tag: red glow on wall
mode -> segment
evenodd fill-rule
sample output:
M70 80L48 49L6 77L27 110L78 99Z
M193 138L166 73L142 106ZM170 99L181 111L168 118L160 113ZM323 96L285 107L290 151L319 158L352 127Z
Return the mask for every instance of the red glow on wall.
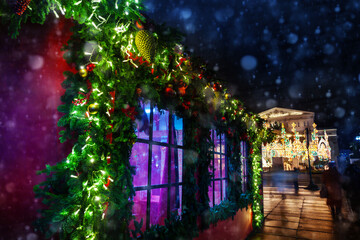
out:
M43 25L25 24L16 40L10 40L5 27L0 27L2 35L0 42L0 60L1 64L0 71L1 77L0 86L2 90L0 98L8 104L2 104L0 117L5 126L0 129L1 162L0 171L0 200L0 235L5 239L24 239L35 234L32 225L38 215L37 211L40 207L40 201L34 197L33 186L44 180L45 176L35 174L39 170L44 169L46 164L53 164L60 161L71 151L70 144L59 144L57 121L61 116L56 108L61 104L60 98L64 91L61 86L64 79L63 72L71 70L63 58L63 53L60 49L71 36L70 28L73 24L70 20L60 19L50 19Z
M248 235L253 231L252 222L252 211L250 205L246 210L246 208L239 210L232 220L232 218L225 219L227 220L217 222L216 225L211 225L209 229L207 229L202 232L200 232L199 236L193 240L215 240L219 239L224 240L241 240L246 239Z

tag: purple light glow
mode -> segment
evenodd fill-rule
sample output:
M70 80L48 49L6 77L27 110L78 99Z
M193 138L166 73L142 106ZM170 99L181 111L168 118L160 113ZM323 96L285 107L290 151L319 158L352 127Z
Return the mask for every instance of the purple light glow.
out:
M135 196L134 199L133 199L136 204L134 204L132 212L134 217L135 217L135 220L140 223L141 219L143 219L143 224L141 229L143 232L146 228L145 219L146 219L147 201L147 191L145 190L141 191L137 191ZM134 225L134 221L131 221L129 225L129 228L133 230L135 229Z
M209 170L211 172L214 170L213 175L213 179L226 178L226 172L225 167L226 169L225 147L225 134L217 135L216 131L212 129L211 134L211 138L214 143L214 151L218 153L214 153L214 158L210 165ZM213 180L210 185L208 189L208 196L210 201L209 203L210 207L219 204L226 196L226 180L218 180ZM214 166L214 169L212 169L212 166ZM222 188L221 185L221 181L222 181Z
M220 154L214 154L214 165L215 163L214 176L216 178L220 178Z
M40 201L34 197L33 187L45 179L45 175L36 175L37 171L45 168L45 164L54 164L64 159L71 150L71 143L59 144L57 122L61 115L56 109L61 103L60 98L64 91L60 85L64 79L63 71L71 69L62 57L63 53L60 49L70 36L71 21L62 19L58 20L50 19L43 25L25 24L17 40L11 40L7 34L6 26L0 25L0 32L3 33L0 39L0 72L1 79L0 84L0 144L1 148L0 167L0 236L4 239L25 239L29 236L36 236L39 240L43 237L34 231L32 224L38 216L37 210L41 208Z
M155 108L153 112L153 141L161 142L166 143L168 142L169 118L169 113L168 111L164 111L164 113L162 114Z
M182 119L178 118L173 114L171 119L168 110L160 113L156 107L151 111L149 103L141 105L144 110L144 114L141 118L137 120L137 135L139 139L148 140L153 140L134 144L130 160L130 164L136 168L136 175L133 176L133 181L134 187L151 187L151 189L137 191L134 200L133 214L139 223L143 218L143 223L142 230L146 229L146 225L160 224L164 224L164 220L168 217L168 209L173 213L181 214L182 189L181 185L169 186L169 179L172 184L182 182L182 178L183 150L173 146L181 146L183 143L183 126ZM152 132L148 131L148 126L153 126ZM130 229L134 229L134 224L130 223ZM149 163L149 154L151 151L151 162ZM147 216L147 207L149 207L149 216ZM159 143L164 143L168 146L159 145ZM148 171L150 163L151 174ZM153 118L153 125L149 122ZM170 177L169 174L169 165L170 163ZM151 175L150 183L148 176ZM151 195L144 194L144 192L149 193ZM169 132L171 137L169 142ZM150 220L146 224L146 219ZM151 149L148 148L151 143ZM170 189L170 195L167 194ZM171 134L169 131L170 126Z
M136 167L136 173L133 177L133 183L134 187L145 186L147 186L148 182L148 161L149 145L144 143L135 143L132 149L132 153L130 159L130 163L131 165Z
M150 225L158 224L163 225L164 225L164 220L166 219L167 215L167 188L161 188L157 189L153 189L151 190L150 211Z
M225 171L226 164L225 163L226 159L224 155L221 155L222 162L221 171L221 177L224 178L226 177L226 169Z
M171 183L182 182L182 175L183 157L183 151L182 149L178 149L172 148L171 162Z
M161 146L157 145L153 145L152 150L152 160L151 167L152 165L151 174L151 185L167 184L168 182L168 147Z

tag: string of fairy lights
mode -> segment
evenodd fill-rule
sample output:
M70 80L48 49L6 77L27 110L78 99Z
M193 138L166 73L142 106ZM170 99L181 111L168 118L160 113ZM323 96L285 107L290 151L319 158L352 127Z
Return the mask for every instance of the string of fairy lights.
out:
M261 196L259 187L261 183L261 158L259 145L253 145L254 150L256 148L259 150L251 154L252 161L251 162L252 173L253 205L254 221L257 228L261 225L263 218L261 203ZM130 22L124 24L120 24L115 27L113 34L110 38L116 41L116 45L125 42L125 45L121 45L121 49L123 56L128 56L122 62L130 62L135 68L139 67L131 57L131 53L136 53L137 51L134 42L135 35L129 31ZM255 122L250 116L249 114L245 113L239 100L233 99L229 93L225 92L224 97L220 102L228 101L232 104L226 106L226 111L230 113L230 117L233 121L240 117L242 121L250 123L249 127L254 126ZM101 198L95 194L99 186L103 185L106 190L108 190L109 181L113 181L109 176L107 179L107 184L103 183L104 176L108 175L105 171L100 170L102 174L98 176L98 181L95 181L92 186L84 185L86 191L93 190L91 195L89 191L89 197L94 195L93 200L95 202L99 202ZM156 56L156 63L164 67L168 64L167 51L163 51ZM99 61L92 61L89 63L100 65L103 67L108 67L114 69L114 65L112 61L104 57ZM99 119L89 114L89 111L86 111L86 115L89 116L89 121L99 125ZM179 67L180 71L182 70L182 56L178 55L176 60L175 60ZM101 96L104 92L100 91L94 84L92 92L98 93L94 96ZM104 47L98 45L98 49L100 54L104 55ZM106 209L105 205L98 204L98 209L102 211ZM185 82L189 83L191 77L184 75ZM90 61L94 53L94 51L90 53L86 52L85 55L90 55ZM107 114L111 108L111 107L107 101L105 104L108 109ZM95 161L92 155L88 155L91 163ZM171 77L171 72L165 77L168 81ZM209 88L215 93L214 89L207 85L204 90ZM154 64L149 64L150 69L154 67ZM99 103L95 101L94 105L99 105ZM105 216L105 213L102 214L102 220ZM107 84L108 88L113 84ZM83 148L90 145L86 144ZM214 99L215 102L220 99ZM85 209L89 211L90 207ZM140 57L139 53L136 57Z
M182 48L180 44L176 44L176 51L167 47L159 48L153 57L150 52L147 57L136 43L139 39L138 33L142 32L142 38L152 43L157 41L159 35L140 29L136 34L131 25L141 16L139 12L142 8L142 4L138 0L116 1L94 0L89 1L81 0L77 1L51 0L49 8L57 18L61 14L68 18L72 18L80 23L85 25L89 35L101 38L91 49L84 50L83 54L89 62L84 62L77 74L84 80L79 85L78 92L70 105L69 113L62 118L69 120L70 129L78 124L83 124L85 130L80 134L71 152L61 164L65 168L71 171L70 176L75 197L70 199L71 207L61 210L60 215L68 219L76 218L80 219L80 223L75 229L88 239L99 239L99 231L95 229L98 221L106 219L112 187L117 180L112 166L113 154L107 149L112 149L112 134L115 123L113 116L115 105L115 98L114 89L116 84L125 84L132 79L118 77L118 73L124 65L129 65L136 69L147 71L152 77L153 82L166 87L165 92L170 95L174 93L170 82L180 75L182 84L179 88L180 100L185 93L188 85L196 81L204 80L203 72L196 71L191 68L191 58L182 54ZM254 226L259 227L263 220L260 185L261 185L261 145L268 134L267 130L261 126L257 126L258 122L254 116L245 112L240 101L234 98L219 83L211 84L204 84L202 96L210 106L219 111L222 115L221 121L225 123L238 122L244 122L248 129L250 146L251 184L252 209ZM134 122L132 114L133 108L126 104L122 112ZM115 48L121 53L122 59L112 53ZM175 61L175 68L167 69L171 60ZM186 110L190 108L190 104L184 101L182 105ZM35 14L30 2L29 11ZM111 76L105 76L105 72L112 72Z

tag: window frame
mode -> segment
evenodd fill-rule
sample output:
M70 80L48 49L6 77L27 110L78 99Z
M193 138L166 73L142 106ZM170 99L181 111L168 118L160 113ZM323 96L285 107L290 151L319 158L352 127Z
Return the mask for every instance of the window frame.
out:
M184 135L186 122L182 117L182 142L182 146L172 140L175 130L175 120L177 117L172 110L160 110L151 102L144 102L143 105L145 111L145 107L150 105L149 122L149 134L147 139L137 138L136 143L140 143L147 144L148 148L147 179L147 186L134 186L135 192L146 191L146 216L144 220L145 229L149 229L151 221L151 194L154 189L167 189L167 197L166 202L167 206L161 209L166 209L166 218L168 219L171 215L171 203L172 205L171 191L174 186L176 190L175 197L176 204L182 213L183 206L182 202L183 194L183 179L179 183L179 176L173 183L171 180L173 172L172 167L173 160L171 157L179 156L178 151L179 149L183 151L181 156L182 174L184 170L184 158L185 152L184 141L186 136ZM229 168L228 141L226 134L218 132L218 129L210 129L211 138L214 145L208 150L212 157L210 165L212 168L212 176L210 180L212 187L212 194L209 194L210 186L208 187L209 205L210 209L229 197L228 186L230 180L228 166ZM167 183L163 184L151 184L152 172L153 146L167 147ZM248 178L251 165L248 161L250 158L248 141L240 141L239 149L241 156L241 189L244 194L250 189ZM154 114L157 110L161 115L163 111L168 111L168 127L166 130L168 135L168 139L166 143L158 139L154 141ZM215 159L216 154L220 158L219 169L219 173L218 177L215 177ZM216 189L215 187L218 182L220 189L220 199L219 203L215 204L216 200L215 195ZM222 169L224 164L224 175ZM179 170L176 171L180 174ZM177 138L174 138L176 142Z
M173 111L169 110L162 110L164 111L168 111L169 115L168 121L169 121L167 132L168 132L168 139L167 143L153 140L154 112L157 107L150 101L150 108L149 131L149 135L148 139L137 138L136 143L142 143L148 145L148 160L147 173L148 173L146 186L134 186L134 192L147 191L146 216L145 223L145 230L150 228L151 215L150 217L151 205L151 191L155 189L167 189L167 201L166 212L167 210L166 218L169 218L171 214L171 187L177 187L178 192L180 187L183 192L182 186L184 182L179 182L179 179L175 182L171 183L171 165L172 161L171 157L173 148L177 152L178 148L183 151L181 163L182 165L182 169L184 169L184 145L179 145L171 142L173 131L175 131L175 123L174 121L177 117ZM152 170L153 146L158 146L167 147L168 150L167 155L167 184L151 184ZM184 120L185 119L181 118L183 123L182 134L182 138L184 143ZM181 191L181 195L177 192L179 196L178 203L182 202L182 193ZM182 204L178 207L182 210ZM144 106L148 103L147 102L143 102ZM161 110L157 109L160 114ZM179 178L180 176L176 176Z
M215 129L211 129L210 132L213 143L214 144L209 151L211 153L213 157L212 157L210 166L212 166L212 176L210 180L212 187L212 201L211 200L210 198L209 201L209 207L210 207L214 207L216 205L215 202L215 182L220 182L220 203L228 197L228 193L226 185L225 192L225 196L223 196L223 182L225 179L225 184L227 185L229 181L228 171L228 167L227 144L227 139L225 135L220 133L219 136L220 152L215 151L215 139L216 141L215 136L217 139L217 130ZM220 159L219 170L220 176L219 178L215 178L215 157L216 153L218 155ZM222 163L225 164L225 176L222 176ZM224 137L224 147L222 147L222 137ZM224 158L224 163L223 162L223 160L222 155ZM210 205L211 201L213 206ZM209 189L210 185L208 188L209 193ZM224 152L222 152L223 150L224 148Z

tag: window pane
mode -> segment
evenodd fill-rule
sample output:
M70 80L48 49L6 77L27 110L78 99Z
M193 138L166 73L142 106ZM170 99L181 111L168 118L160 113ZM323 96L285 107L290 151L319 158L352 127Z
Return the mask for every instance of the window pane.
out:
M183 151L182 149L172 148L171 157L171 183L175 183L182 182L182 173L183 155Z
M135 121L137 126L136 129L136 134L138 138L148 140L149 138L149 132L150 114L150 102L144 103L141 102L140 104L142 108L143 111L141 116L137 116L136 121Z
M213 181L212 181L208 189L209 204L210 208L211 207L215 206L213 204L213 197L214 199L213 194Z
M181 215L182 201L182 186L174 186L176 187L171 187L170 198L170 211L173 213L177 213L175 214Z
M147 200L147 191L145 190L141 191L136 191L136 193L133 199L134 203L132 213L135 218L136 221L140 223L141 219L143 219L143 224L141 230L144 231L146 227L146 220ZM129 225L129 228L133 230L135 229L134 225L134 221L131 221Z
M173 129L171 143L176 145L181 146L183 145L183 119L181 118L177 118L176 115L173 115Z
M221 192L220 185L220 181L214 181L215 189L215 205L218 205L220 203L221 199Z
M220 146L221 148L220 143L220 135L217 136L217 132L215 130L214 133L214 138L215 152L220 152Z
M226 180L222 180L222 199L223 201L226 197L226 193L227 181Z
M164 184L168 183L168 147L161 146L157 145L153 145L152 148L152 153L151 174L151 185Z
M208 170L211 176L211 180L212 179L214 178L213 173L213 159L211 159L210 164Z
M225 153L225 134L222 134L221 137L221 153Z
M133 181L134 187L141 186L147 186L148 184L148 161L149 145L145 143L138 143L138 142L133 145L131 156L130 159L130 163L131 165L136 167L136 173L133 177Z
M226 167L226 160L225 155L221 155L222 162L220 163L222 164L221 167L221 178L225 178L227 177L226 174L226 169L225 171Z
M166 219L167 215L167 188L161 188L157 189L153 189L151 190L150 209L150 224L152 225L157 224L164 225L164 220Z
M167 111L162 111L162 114L160 114L160 113L156 107L155 107L153 111L153 140L156 141L161 142L168 143L168 138L169 120L169 112Z
M246 143L247 142L243 141L241 143L241 153L245 158L247 154L246 153Z
M214 173L215 178L220 178L220 154L214 154L214 162L215 166Z

